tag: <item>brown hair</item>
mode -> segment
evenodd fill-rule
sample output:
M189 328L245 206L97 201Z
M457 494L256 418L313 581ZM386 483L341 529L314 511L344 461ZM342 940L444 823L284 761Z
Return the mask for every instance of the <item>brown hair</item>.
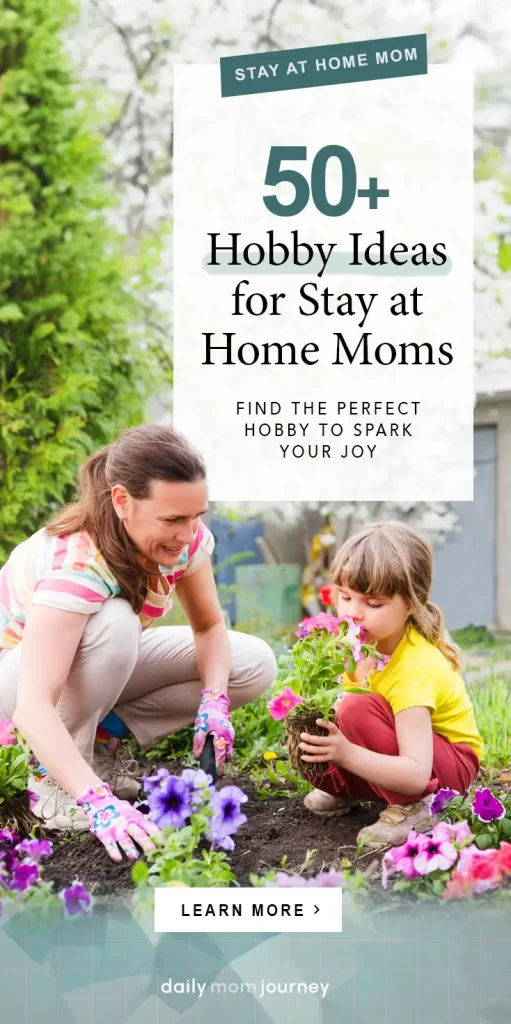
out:
M45 527L50 537L87 530L109 566L121 588L122 593L137 614L142 610L149 582L148 572L137 562L137 551L127 534L114 508L111 497L111 489L116 484L122 484L133 498L142 499L149 497L151 481L156 479L172 482L192 482L205 478L206 472L202 457L183 436L168 425L143 425L126 430L117 441L104 447L88 458L79 471L79 500L58 511Z
M345 541L336 553L331 569L333 587L346 586L360 593L390 596L398 594L414 608L406 626L412 625L431 643L441 651L455 669L459 669L461 662L457 648L445 640L443 613L429 598L432 581L432 570L433 560L431 547L417 532L407 525L399 522L388 522L367 525Z

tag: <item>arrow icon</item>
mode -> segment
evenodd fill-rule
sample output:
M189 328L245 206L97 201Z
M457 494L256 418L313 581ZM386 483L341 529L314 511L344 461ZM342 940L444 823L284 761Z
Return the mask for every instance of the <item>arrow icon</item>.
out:
M320 911L319 910L320 908L318 906L314 905L314 912L315 914Z

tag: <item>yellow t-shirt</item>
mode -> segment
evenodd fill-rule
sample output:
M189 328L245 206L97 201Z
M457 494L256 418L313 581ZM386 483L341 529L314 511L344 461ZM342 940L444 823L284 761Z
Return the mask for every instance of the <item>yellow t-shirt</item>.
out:
M367 678L370 690L381 695L389 704L394 714L415 706L427 706L430 710L433 731L454 743L464 743L470 746L481 761L484 753L484 746L476 726L473 708L461 676L451 665L442 652L411 627L409 635L405 634L382 671L371 670Z

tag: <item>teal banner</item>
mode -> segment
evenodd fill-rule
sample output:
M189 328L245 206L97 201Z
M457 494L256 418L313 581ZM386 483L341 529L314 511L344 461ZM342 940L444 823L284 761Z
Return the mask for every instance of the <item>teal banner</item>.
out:
M363 910L347 905L340 935L207 933L201 934L154 934L152 919L137 920L126 910L95 909L91 917L65 921L20 913L0 927L0 1021L24 1024L157 1024L224 1024L228 1021L256 1024L434 1024L507 1024L511 1018L511 939L509 905L478 902L404 906L390 903Z
M427 74L427 38L426 33L378 39L228 57L220 58L221 84L221 95L225 97L312 87Z

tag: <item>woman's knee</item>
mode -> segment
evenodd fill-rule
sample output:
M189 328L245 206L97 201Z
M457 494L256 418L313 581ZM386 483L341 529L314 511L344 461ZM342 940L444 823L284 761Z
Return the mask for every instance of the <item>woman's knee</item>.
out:
M135 667L139 652L141 631L140 621L128 601L118 598L106 600L98 612L89 617L78 653L81 659L87 662L97 662L103 674L107 671L116 675L120 673L127 679Z

